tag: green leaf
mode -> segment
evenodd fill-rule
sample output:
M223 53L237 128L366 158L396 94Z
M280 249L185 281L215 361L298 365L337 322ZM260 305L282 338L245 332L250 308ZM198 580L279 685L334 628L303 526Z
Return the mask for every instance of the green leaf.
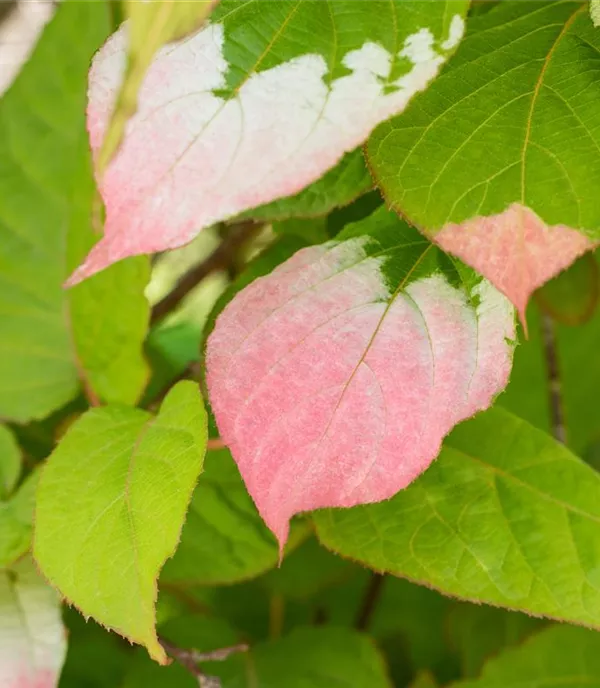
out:
M547 623L541 620L522 614L485 606L466 604L460 604L452 610L446 630L450 632L453 643L457 648L461 658L462 674L465 678L478 676L485 662L505 648L521 644L525 638L542 629Z
M381 657L368 637L351 630L331 627L298 628L283 639L258 644L245 655L232 657L224 666L210 664L210 672L222 676L223 688L244 688L258 685L262 688L321 688L367 686L371 688L392 688Z
M413 484L387 502L346 510L316 512L317 535L327 547L372 567L421 582L452 595L597 627L600 623L600 581L598 577L600 554L597 532L600 515L600 475L544 433L502 409L495 408L456 428L445 442L440 458Z
M330 553L313 537L309 537L284 559L280 566L262 576L258 581L269 593L300 601L309 604L314 596L339 583L353 574L356 567L351 563Z
M438 688L438 685L434 677L428 672L424 671L419 674L411 684L409 688Z
M201 333L195 324L185 322L181 322L170 326L160 327L151 331L146 342L146 351L152 370L152 377L145 392L142 402L148 403L154 399L175 380L182 375L188 366L200 358L200 341Z
M595 27L600 27L600 0L590 0L590 12L593 23Z
M150 274L150 261L145 257L136 257L116 264L100 274L69 290L68 298L72 336L79 373L88 396L93 400L100 399L108 403L136 404L148 380L150 371L143 355L143 344L148 328L150 309L144 293ZM91 185L86 216L75 222L69 235L70 258L68 272L78 264L97 238L93 235L89 219L89 208L93 198ZM85 178L83 174L78 178L82 184ZM89 166L85 167L89 178Z
M6 426L0 425L0 500L5 500L13 490L19 478L21 471L21 453L18 445L12 433Z
M555 329L560 387L558 394L562 401L567 444L578 455L583 456L600 435L600 422L596 411L597 381L600 374L600 358L596 355L600 338L600 311L596 310L594 317L586 323L576 327L557 324ZM509 385L499 400L502 405L543 430L551 431L549 409L550 387L547 371L539 310L533 303L528 310L529 339L522 342L515 352L513 371ZM585 361L585 374L582 374L582 361Z
M28 551L31 545L36 491L40 475L39 469L31 473L25 480L16 493L11 496L7 501L0 501L0 567L8 566Z
M595 200L600 179L600 110L596 107L600 92L600 33L594 29L585 2L525 2L503 1L484 15L470 19L469 32L446 71L399 116L379 126L367 145L368 163L389 204L435 239L441 246L481 272L511 299L523 317L529 294L589 249L600 236L600 204Z
M380 126L369 141L367 152L370 164L389 201L419 225L434 232L450 221L459 223L475 215L502 213L511 202L524 202L549 224L565 224L600 236L600 207L595 199L600 169L600 113L595 105L598 92L600 34L594 31L586 10L586 2L562 1L556 2L503 2L483 16L471 19L468 34L442 76L401 115Z
M12 433L6 426L0 425L0 567L7 567L23 555L30 548L31 540L35 491L39 475L39 471L32 472L15 493L13 492L19 480L22 469L22 463L21 450Z
M373 181L366 167L361 148L346 154L338 164L317 181L310 185L294 196L283 198L243 213L240 217L266 221L281 220L291 218L314 217L325 215L333 210L347 205L363 194L373 188Z
M536 300L541 310L551 316L555 321L572 326L582 324L589 321L597 307L599 294L599 275L597 259L593 254L587 253L575 262L571 266L540 288L535 295Z
M427 669L435 672L441 680L450 680L456 676L456 661L447 641L447 618L453 603L434 590L415 585L407 580L386 576L383 582L378 602L374 609L369 625L369 632L388 652L391 667L399 671L407 666L415 671ZM404 667L396 666L399 662L393 662L401 648L405 648L403 660Z
M274 222L271 227L274 234L280 236L296 236L310 244L316 244L324 242L331 238L328 231L328 224L329 216L316 218L292 218L285 220Z
M506 651L488 663L479 679L452 684L456 688L506 688L510 686L554 686L558 688L596 688L600 687L600 636L585 629L563 625L555 625L540 633L518 648Z
M55 686L66 652L66 636L61 620L59 598L38 574L30 557L25 557L9 569L0 569L0 685L6 688L32 686Z
M207 453L203 473L192 499L178 549L173 559L166 563L161 578L161 585L183 587L201 585L233 583L254 577L276 566L279 558L276 541L261 519L244 485L228 450L218 450ZM298 523L292 536L291 545L298 544L306 532L306 525Z
M91 227L93 189L85 125L87 74L91 57L109 32L109 12L106 3L62 2L36 48L34 54L0 104L0 377L0 416L21 422L44 417L77 395L80 375L93 396L132 402L139 393L145 376L139 348L147 307L142 296L144 261L120 265L111 275L70 294L61 287L73 264L96 238Z
M122 688L123 677L131 659L131 647L118 636L104 629L88 618L87 622L77 611L68 608L63 611L69 639L67 655L58 686L64 688ZM149 658L148 663L154 664Z
M133 641L146 645L151 656L160 662L165 662L165 654L156 637L155 620L156 579L166 559L174 553L194 485L201 469L207 439L206 416L196 384L182 381L169 392L155 418L143 411L119 406L111 406L90 410L72 426L49 459L42 476L37 495L34 553L43 574L81 611Z

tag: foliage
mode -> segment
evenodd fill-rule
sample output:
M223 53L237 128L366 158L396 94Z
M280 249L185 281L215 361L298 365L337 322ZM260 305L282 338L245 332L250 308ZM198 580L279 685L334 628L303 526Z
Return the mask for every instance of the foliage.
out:
M597 1L441 0L201 0L133 2L63 0L0 102L0 685L10 688L151 687L322 688L600 686L600 427L596 399L600 377L597 244L600 237L600 35ZM19 24L20 12L0 14L0 50Z

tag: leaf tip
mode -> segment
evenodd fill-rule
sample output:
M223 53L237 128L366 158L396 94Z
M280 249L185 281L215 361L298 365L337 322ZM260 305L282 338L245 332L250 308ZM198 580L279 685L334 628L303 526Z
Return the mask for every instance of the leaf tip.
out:
M532 209L519 203L513 203L504 211L495 215L475 217L459 223L448 223L432 238L443 250L458 257L483 275L510 300L517 310L525 333L527 329L525 313L530 298L534 291L567 267L577 258L594 247L594 243L583 233L565 225L548 225Z

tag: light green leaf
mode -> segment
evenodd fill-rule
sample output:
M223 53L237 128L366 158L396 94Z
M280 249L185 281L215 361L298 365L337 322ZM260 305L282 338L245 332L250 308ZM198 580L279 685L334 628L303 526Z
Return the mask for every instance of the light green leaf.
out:
M261 688L319 688L346 687L392 688L385 667L380 655L369 638L349 629L330 627L298 628L283 639L257 644L247 654L233 657L224 665L210 664L210 672L222 677L223 688L250 688L257 685Z
M18 445L11 431L5 425L0 425L0 500L6 499L13 490L19 478L21 471L21 453Z
M276 566L279 558L276 541L261 519L244 485L228 450L210 451L205 460L204 471L192 499L178 549L173 559L166 563L161 578L161 585L186 586L233 583L254 577ZM306 536L307 524L298 523L292 532L290 543L292 547Z
M72 426L49 459L42 476L37 495L34 553L41 570L66 598L86 614L134 641L146 645L151 656L160 662L165 662L164 652L156 637L155 622L156 579L166 559L174 554L193 488L201 468L206 445L206 415L196 384L182 381L170 391L155 419L145 411L118 406L111 406L90 410Z
M335 209L347 205L363 194L372 189L374 183L365 164L362 149L356 149L350 153L346 154L338 164L317 181L307 187L296 195L277 200L244 213L241 217L267 221L282 220L290 218L315 217L325 215Z
M439 458L415 483L386 502L347 510L325 511L315 514L318 535L325 546L374 568L413 579L452 595L597 627L600 623L600 542L597 537L600 514L600 475L551 438L503 409L495 408L457 427L445 442Z
M79 376L94 396L132 402L139 393L146 374L139 350L147 307L142 296L144 261L119 266L112 275L69 295L61 286L72 266L96 239L91 226L93 185L85 125L85 105L89 62L109 30L109 12L106 3L61 2L30 60L0 103L0 362L0 416L21 422L45 416L76 396Z
M26 557L9 569L0 570L0 685L6 688L32 686L55 686L66 652L66 636L61 620L59 597L39 576L30 558Z
M581 628L563 625L555 625L535 636L518 648L506 651L496 658L490 661L478 679L453 684L453 688L506 688L510 686L552 686L556 688L600 688L600 635Z
M148 380L150 371L143 355L143 344L148 328L150 308L143 292L150 278L150 263L147 257L137 257L120 262L82 284L75 286L67 292L72 338L76 363L84 387L88 396L109 403L136 404ZM68 241L67 275L76 266L98 238L92 230L90 210L93 203L94 188L92 182L86 140L82 138L81 143L85 150L82 155L86 167L76 179L81 188L77 195L80 205L73 204ZM87 182L88 186L87 195L84 186Z
M120 90L109 127L98 160L98 168L102 171L116 152L124 134L127 121L136 111L138 93L147 70L157 52L164 44L182 37L201 26L218 0L185 0L177 2L170 0L151 0L143 2L136 0L124 0L125 15L129 18L127 68L125 78Z
M590 12L593 23L595 27L600 27L600 0L590 0Z
M35 502L35 494L39 479L40 473L39 469L31 473L25 480L16 493L11 496L7 501L0 501L0 567L8 566L28 551L31 545Z

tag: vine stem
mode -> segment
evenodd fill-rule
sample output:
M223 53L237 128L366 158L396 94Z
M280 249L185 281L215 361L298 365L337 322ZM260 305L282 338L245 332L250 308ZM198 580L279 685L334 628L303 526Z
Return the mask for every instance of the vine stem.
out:
M196 678L200 688L221 688L221 683L219 679L215 677L206 675L198 666L200 662L215 661L223 661L233 654L248 651L248 645L244 644L240 644L208 652L200 652L194 649L181 648L173 644L159 636L159 642L167 654Z
M562 398L562 389L559 366L557 341L556 334L556 327L552 317L542 311L541 316L541 327L548 379L548 384L549 404L552 433L556 440L564 444L566 443L566 431Z
M355 627L359 630L366 630L368 627L382 592L383 585L385 580L385 575L373 572L366 589L364 597L356 619Z
M244 221L230 226L220 245L202 262L195 266L181 277L174 289L170 292L153 307L151 315L151 326L161 321L164 317L177 308L186 297L197 285L214 272L225 269L229 270L235 265L241 250L261 230L263 225L252 221Z

